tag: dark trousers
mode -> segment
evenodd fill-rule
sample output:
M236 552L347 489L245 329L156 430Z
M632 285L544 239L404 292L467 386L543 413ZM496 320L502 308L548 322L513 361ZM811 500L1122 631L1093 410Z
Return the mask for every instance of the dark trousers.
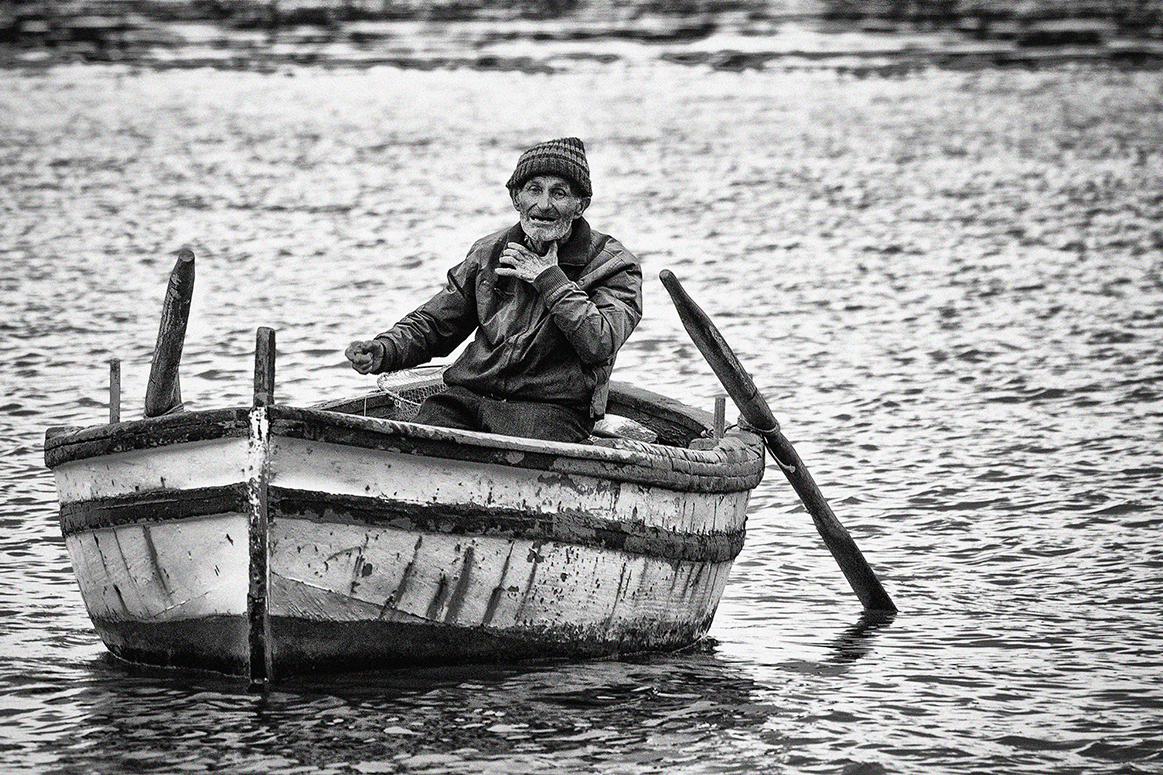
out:
M414 422L436 426L555 441L577 442L589 437L594 424L587 411L550 403L491 399L477 394L464 388L454 386L443 392L427 397L420 406Z

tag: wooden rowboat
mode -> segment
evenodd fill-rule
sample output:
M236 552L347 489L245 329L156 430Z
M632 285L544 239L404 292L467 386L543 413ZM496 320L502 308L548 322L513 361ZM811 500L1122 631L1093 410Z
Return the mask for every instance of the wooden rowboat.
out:
M86 609L110 652L134 662L211 669L265 683L278 674L446 663L594 657L686 647L706 634L743 540L749 493L760 482L764 466L763 440L749 433L718 435L711 415L650 392L615 382L608 410L657 435L656 441L598 437L587 443L558 443L435 428L408 422L419 398L443 386L438 374L369 395L304 408L270 403L272 387L258 388L253 407L180 412L81 429L49 429L44 457L58 484L61 526Z
M749 494L762 478L766 448L792 484L866 610L889 615L897 609L777 424L770 408L709 319L667 270L660 275L689 333L754 431L723 434L722 403L712 416L649 391L613 382L607 410L635 432L630 439L610 430L586 443L557 443L430 427L412 422L419 400L444 387L440 374L418 375L382 392L300 408L274 403L274 331L258 329L252 407L183 412L178 371L194 278L194 254L182 250L170 278L142 419L121 423L119 367L111 369L110 423L89 428L55 428L46 433L45 460L57 479L61 526L88 614L110 651L128 660L249 675L252 685L267 685L275 674L446 663L594 657L686 647L706 634L743 541Z

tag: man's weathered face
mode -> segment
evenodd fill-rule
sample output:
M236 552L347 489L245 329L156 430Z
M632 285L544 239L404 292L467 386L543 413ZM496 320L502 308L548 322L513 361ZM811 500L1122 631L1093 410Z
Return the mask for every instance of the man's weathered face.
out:
M589 203L589 198L576 196L570 182L564 178L552 175L541 175L530 179L512 193L513 202L520 215L520 223L527 236L535 242L542 243L558 240L569 234L574 220L581 216Z

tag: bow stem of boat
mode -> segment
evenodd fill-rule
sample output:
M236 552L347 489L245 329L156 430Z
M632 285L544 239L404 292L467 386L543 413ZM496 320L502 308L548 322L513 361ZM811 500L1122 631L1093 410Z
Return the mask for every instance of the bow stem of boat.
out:
M249 562L247 607L250 691L265 692L273 678L273 658L270 631L269 601L270 571L268 538L270 521L269 512L269 426L268 407L273 403L276 357L275 330L261 326L256 333L253 406L250 412L250 435L247 472L247 491L249 530Z

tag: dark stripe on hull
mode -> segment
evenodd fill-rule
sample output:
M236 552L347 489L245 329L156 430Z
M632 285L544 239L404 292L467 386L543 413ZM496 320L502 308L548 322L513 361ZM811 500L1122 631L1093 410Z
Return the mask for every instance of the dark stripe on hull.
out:
M97 617L93 618L94 627L110 651L117 656L128 661L161 666L206 669L234 675L245 675L248 669L247 644L247 620L243 615L233 616L219 615L179 621L146 623L135 621L113 620Z
M550 541L613 550L674 561L718 563L734 559L743 548L745 530L696 534L650 527L641 523L604 520L577 511L542 514L478 505L417 504L393 502L377 499L269 487L269 517L276 521L281 516L301 518L324 524L333 523L361 524L413 532ZM70 503L61 508L62 533L66 536L80 532L132 524L157 523L230 512L249 513L246 485L183 491L164 491Z
M289 490L270 487L271 515L303 518L324 524L337 522L363 524L416 533L431 533L547 541L614 550L673 561L720 563L734 559L742 549L745 530L696 534L647 526L641 523L606 520L575 511L546 514L478 505L422 504L400 503L371 498Z
M128 495L79 501L62 505L60 511L61 530L64 536L91 530L108 528L131 524L143 524L167 522L222 513L246 513L248 503L245 483L236 485L175 491L153 491Z
M510 663L519 661L593 658L652 651L677 650L693 643L707 632L714 612L694 623L653 623L648 626L628 627L615 633L590 634L575 626L565 625L523 630L495 630L491 628L379 621L329 622L271 616L271 629L274 646L274 670L277 675L471 663Z
M611 636L588 636L575 627L563 626L504 632L490 628L377 621L345 622L320 621L271 616L271 637L274 642L273 673L281 675L472 663L510 663L519 661L593 658L650 651L677 650L695 642L707 632L714 613L697 622L657 624L646 627L630 627ZM158 666L201 669L245 677L249 672L249 662L243 651L248 636L245 616L219 616L174 622L147 623L94 619L95 628L113 654L129 662Z

